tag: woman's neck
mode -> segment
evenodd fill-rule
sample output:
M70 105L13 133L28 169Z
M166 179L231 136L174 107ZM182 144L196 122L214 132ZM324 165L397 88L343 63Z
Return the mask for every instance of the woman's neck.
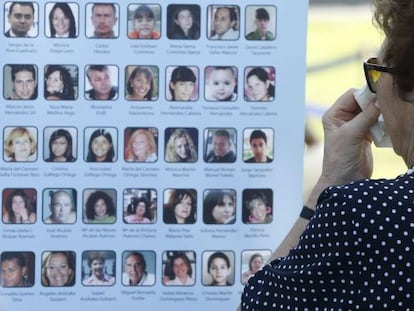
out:
M181 282L181 283L185 284L188 278L188 277L187 273L186 275L179 277L178 278Z
M64 162L66 161L66 157L64 156L57 156L59 157L54 157L53 160L55 162Z

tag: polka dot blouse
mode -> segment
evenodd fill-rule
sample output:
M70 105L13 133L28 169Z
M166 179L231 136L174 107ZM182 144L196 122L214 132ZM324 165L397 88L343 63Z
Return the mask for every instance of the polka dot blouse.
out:
M404 174L393 180L363 180L354 182L347 185L327 188L320 196L316 212L300 239L299 245L289 253L287 257L275 260L266 266L249 280L242 295L242 310L402 310L414 310L414 175Z

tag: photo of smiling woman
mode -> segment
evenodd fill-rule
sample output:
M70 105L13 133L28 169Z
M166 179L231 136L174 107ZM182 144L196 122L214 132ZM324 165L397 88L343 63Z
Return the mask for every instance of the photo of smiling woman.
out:
M198 158L198 154L197 150L198 144L198 130L195 128L167 128L165 131L165 138L167 142L165 148L165 158L166 162L173 163L182 163L186 162L191 163L196 162Z
M46 65L44 71L45 69L44 84L44 98L48 100L72 100L76 99L77 95L75 89L74 82L78 80L78 67L74 65Z
M169 66L166 70L166 75L168 83L166 90L166 96L167 100L172 101L196 101L198 98L198 80L199 72L197 67L191 66L188 67L184 66Z
M246 101L251 101L264 102L273 101L275 94L275 67L246 67L244 72L245 76L245 84L244 97Z
M124 139L125 143L125 162L144 162L149 163L156 162L158 158L157 150L157 146L158 130L155 128L125 128L125 135Z
M127 66L125 70L126 84L126 90L125 99L132 101L153 101L158 99L158 84L159 72L158 67L154 66Z
M3 203L2 210L2 219L3 223L8 224L32 224L36 222L36 216L37 194L35 189L29 188L22 189L18 188L19 189L7 189L3 190L2 198Z
M73 286L75 283L76 268L75 259L75 252L71 251L53 251L49 252L44 252L42 255L43 260L42 263L42 285L46 287L64 287Z
M4 130L4 161L11 162L31 162L36 161L37 157L37 129L34 127L6 127Z
M82 284L85 286L111 286L115 284L116 266L116 255L114 251L84 251L82 255Z
M48 23L45 23L45 33L47 37L56 38L76 38L78 35L77 28L78 12L79 8L77 3L47 3L45 9L46 7L46 14L48 17Z
M87 224L110 224L115 223L116 219L116 190L112 189L85 189L83 195L84 201L84 205L83 222Z
M116 161L116 154L115 154L117 138L117 130L114 128L85 128L85 138L84 143L88 142L84 150L88 153L84 156L87 162L112 162ZM89 137L89 139L86 138Z
M164 286L191 286L195 284L195 273L196 253L193 251L165 251L163 254L163 270L164 270L162 282Z

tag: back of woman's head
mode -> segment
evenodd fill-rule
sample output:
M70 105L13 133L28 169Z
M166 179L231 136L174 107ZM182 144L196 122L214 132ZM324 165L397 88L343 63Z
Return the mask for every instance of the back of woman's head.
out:
M383 30L386 36L385 43L383 47L383 62L388 66L393 67L393 76L400 98L406 101L414 102L414 38L413 34L414 24L414 4L412 0L400 0L396 1L384 0L373 0L375 8L374 16L376 24Z

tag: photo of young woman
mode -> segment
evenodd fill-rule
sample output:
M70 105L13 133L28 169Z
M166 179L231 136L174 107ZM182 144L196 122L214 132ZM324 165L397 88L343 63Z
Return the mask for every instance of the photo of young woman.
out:
M88 162L116 162L116 154L117 130L116 128L85 128L85 138L84 142L85 146L85 160Z
M76 161L77 147L77 129L73 127L63 128L49 127L44 128L44 142L43 146L44 158L46 162L72 162Z

